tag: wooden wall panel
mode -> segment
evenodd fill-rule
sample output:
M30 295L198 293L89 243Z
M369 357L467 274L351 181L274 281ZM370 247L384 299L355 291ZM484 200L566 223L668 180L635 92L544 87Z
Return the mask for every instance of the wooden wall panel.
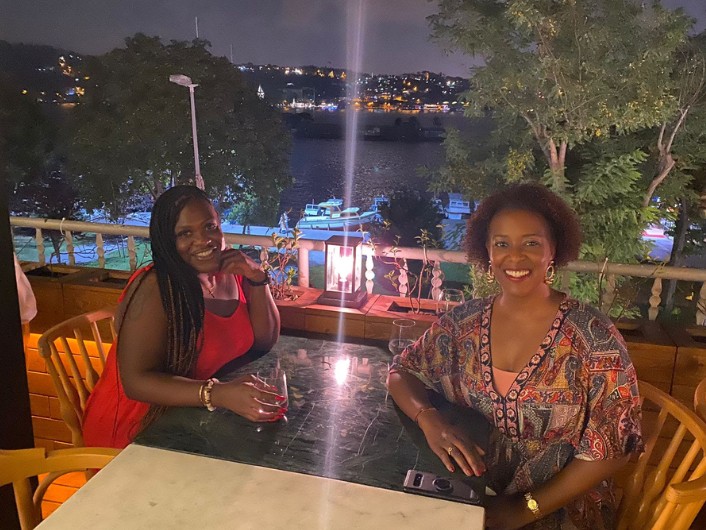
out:
M56 392L50 375L48 373L28 372L28 381L30 393L38 394L46 396L56 396Z
M43 438L67 443L71 443L71 435L69 430L63 421L47 418L32 416L32 423L35 437Z
M676 359L676 345L663 327L658 322L641 322L617 322L616 325L626 341L629 353L637 372L638 378L653 385L667 393L671 393Z
M50 407L49 400L50 398L44 395L34 394L30 393L30 402L31 412L33 416L46 417L51 417Z

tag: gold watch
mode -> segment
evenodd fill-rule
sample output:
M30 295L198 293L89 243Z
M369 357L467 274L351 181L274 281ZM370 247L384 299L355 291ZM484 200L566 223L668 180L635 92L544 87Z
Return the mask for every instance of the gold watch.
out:
M536 518L540 518L540 510L538 502L535 500L530 492L526 492L524 495L524 500L525 498L527 508L531 511Z

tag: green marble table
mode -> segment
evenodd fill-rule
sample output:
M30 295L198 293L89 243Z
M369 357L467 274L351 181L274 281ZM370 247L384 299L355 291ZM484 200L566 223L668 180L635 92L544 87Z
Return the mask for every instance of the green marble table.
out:
M408 469L446 473L436 456L428 451L416 426L405 417L400 418L385 385L392 354L380 346L346 343L303 337L283 336L272 351L264 355L252 353L224 368L218 375L222 380L271 367L278 362L286 372L288 380L289 408L286 421L264 424L252 423L227 410L208 411L202 408L173 408L137 438L138 444L204 455L227 460L336 479L400 491Z

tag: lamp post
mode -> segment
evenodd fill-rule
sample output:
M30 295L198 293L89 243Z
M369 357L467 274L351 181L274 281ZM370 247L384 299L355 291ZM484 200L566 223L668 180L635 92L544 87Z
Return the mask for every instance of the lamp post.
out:
M191 110L192 131L195 167L195 181L197 187L203 190L205 187L203 178L200 172L200 167L197 136L196 115L195 107L194 90L197 84L192 83L191 77L181 74L169 75L169 81L179 85L189 87Z

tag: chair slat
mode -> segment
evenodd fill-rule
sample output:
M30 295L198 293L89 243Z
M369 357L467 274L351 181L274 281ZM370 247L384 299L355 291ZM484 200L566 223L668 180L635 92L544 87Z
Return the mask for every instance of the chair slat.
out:
M638 382L645 410L654 410L653 405L660 411L654 424L643 424L645 452L639 456L633 475L627 481L619 509L618 520L618 530L687 530L706 500L706 482L703 477L706 473L706 426L695 413L667 394L644 382ZM662 442L666 436L668 441L666 447Z
M81 429L84 410L90 395L96 384L105 365L106 355L105 342L100 332L99 324L106 323L110 333L109 340L114 342L116 335L114 323L114 315L112 310L101 310L84 314L65 321L46 331L38 340L38 349L45 362L59 399L61 416L70 429L74 446L83 446L83 439ZM90 355L86 337L92 338L96 345L98 369L92 364L97 360Z
M85 381L76 381L77 386L81 386L83 389L82 396L84 400L81 403L83 408L85 408L88 396L95 386L98 380L99 375L93 367L86 346L81 329L75 328L74 332L85 371Z
M82 408L84 406L88 396L88 394L81 372L78 367L74 353L68 342L67 337L63 336L59 339L64 347L64 354L63 359L69 366L70 371L74 381L72 383L78 394ZM76 331L74 329L72 334L75 335Z
M42 521L41 502L44 493L52 482L57 478L69 472L84 471L104 468L120 451L116 449L98 448L89 448L67 449L49 452L42 448L14 450L0 450L0 487L9 484L13 485L20 523L22 530L32 530ZM48 474L41 480L37 491L42 493L37 496L33 496L29 479L45 473Z

